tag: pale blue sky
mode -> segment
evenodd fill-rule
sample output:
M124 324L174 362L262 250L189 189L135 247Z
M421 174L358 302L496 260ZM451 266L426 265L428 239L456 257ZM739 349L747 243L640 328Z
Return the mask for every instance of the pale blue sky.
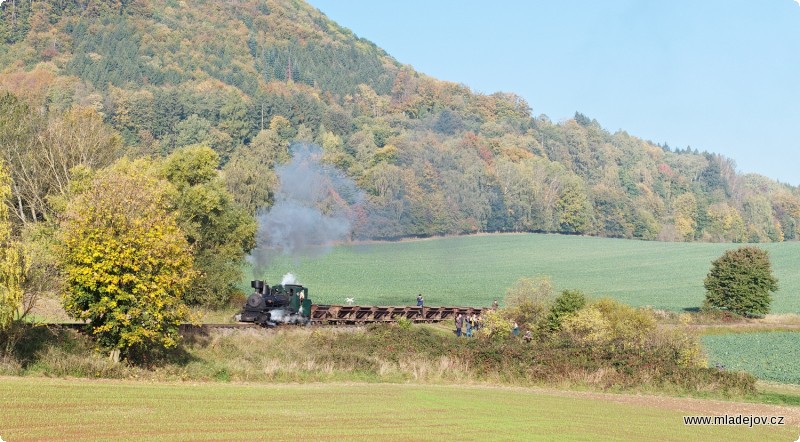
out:
M675 147L691 146L732 157L741 172L756 172L793 185L800 185L800 7L794 0L601 0L476 1L472 0L308 0L331 19L381 47L400 62L439 79L463 83L480 93L513 92L528 100L534 115L546 114L556 122L573 116L578 110L611 131L623 129L636 136Z

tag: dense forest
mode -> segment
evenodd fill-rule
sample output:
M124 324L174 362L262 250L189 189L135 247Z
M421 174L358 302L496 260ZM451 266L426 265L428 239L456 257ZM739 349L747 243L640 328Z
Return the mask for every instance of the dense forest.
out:
M163 161L188 146L208 146L217 154L215 182L226 188L234 203L251 215L273 204L278 182L275 168L289 161L293 142L320 145L325 163L338 168L365 193L354 204L352 238L382 238L513 231L553 232L651 240L760 242L794 240L800 215L800 190L762 176L738 174L733 160L714 153L656 144L619 131L613 133L579 112L570 120L554 122L513 93L477 94L464 85L436 80L398 62L372 43L351 33L303 1L247 0L226 1L194 0L20 0L3 2L0 35L0 151L12 183L8 204L16 230L23 231L66 212L70 194L87 174L111 166L122 157ZM229 206L217 186L212 193Z

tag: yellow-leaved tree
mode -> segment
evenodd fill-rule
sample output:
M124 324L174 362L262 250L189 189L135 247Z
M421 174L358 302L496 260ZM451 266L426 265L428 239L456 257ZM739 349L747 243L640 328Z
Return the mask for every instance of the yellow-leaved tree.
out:
M74 318L89 321L87 328L96 339L99 348L109 351L114 358L121 356L133 362L145 362L155 351L176 346L179 339L178 329L180 324L190 319L190 312L183 301L184 294L194 276L191 251L184 234L178 226L174 214L167 210L167 194L173 187L165 181L154 178L147 170L152 170L151 164L143 159L133 162L123 159L111 167L100 171L80 192L72 197L61 221L59 259L66 281L63 303L65 310Z
M691 193L684 193L675 199L673 203L675 229L684 241L692 241L697 224L696 218L697 206L696 197Z
M9 216L9 212L5 202L11 196L11 180L4 165L0 160L0 344L0 356L8 355L12 352L15 340L13 334L14 321L19 318L22 305L24 291L22 287L25 273L25 263L21 247L18 242L14 240Z

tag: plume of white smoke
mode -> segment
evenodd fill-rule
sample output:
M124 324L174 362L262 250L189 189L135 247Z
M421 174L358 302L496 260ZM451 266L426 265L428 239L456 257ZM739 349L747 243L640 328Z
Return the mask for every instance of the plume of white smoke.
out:
M275 309L270 311L270 321L277 323L283 323L287 320L288 316L288 315L284 309Z
M288 255L296 258L321 255L329 251L334 244L350 239L354 214L353 208L363 200L363 195L356 185L340 171L321 162L323 152L319 147L309 144L293 144L290 150L293 159L288 163L275 169L279 182L273 206L266 211L257 215L258 224L257 245L251 255L251 262L256 274L262 273L269 263L269 258L278 254Z
M297 281L295 275L291 273L288 273L283 276L281 283L281 285L294 284L296 284Z

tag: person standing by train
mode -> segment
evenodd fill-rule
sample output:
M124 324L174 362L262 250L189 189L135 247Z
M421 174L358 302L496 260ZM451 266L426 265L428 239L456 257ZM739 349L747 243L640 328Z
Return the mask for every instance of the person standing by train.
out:
M462 333L462 328L464 319L461 313L458 313L456 317L455 316L456 335L457 337L461 337Z
M417 299L417 306L422 307L423 307L424 303L424 300L422 295L420 294L418 294Z

